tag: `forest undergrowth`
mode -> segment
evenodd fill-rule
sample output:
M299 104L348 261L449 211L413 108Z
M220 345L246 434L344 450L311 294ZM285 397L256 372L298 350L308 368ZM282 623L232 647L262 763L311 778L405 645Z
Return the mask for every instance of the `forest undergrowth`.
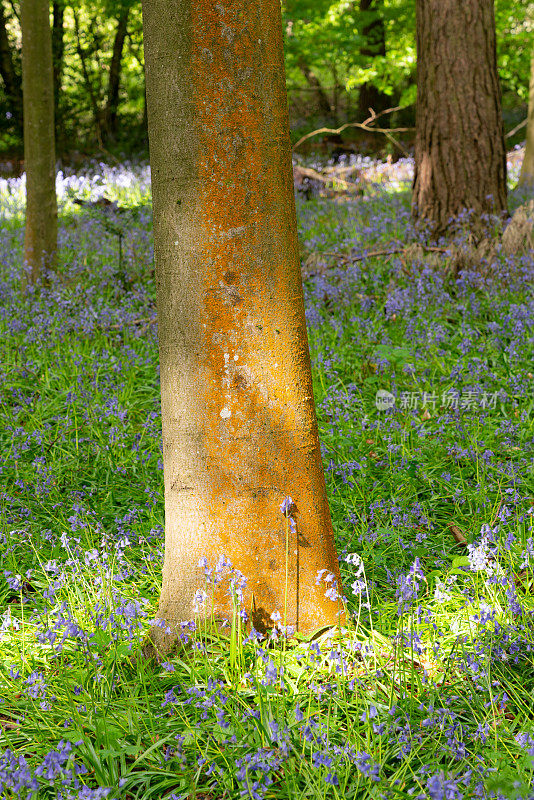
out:
M184 649L160 663L142 660L140 645L156 612L162 562L164 513L149 170L141 165L90 165L82 175L58 175L61 259L49 286L21 288L24 188L20 180L0 180L0 454L0 798L129 799L416 798L435 800L534 797L534 293L533 253L506 256L497 245L495 255L454 269L448 241L431 253L410 219L410 162L401 161L386 181L377 168L358 196L297 198L302 249L317 267L304 286L322 450L350 624L307 639L247 635L234 618L224 639L183 624ZM233 571L223 559L206 567L207 584ZM487 220L496 243L504 223ZM78 205L105 196L117 205ZM460 222L455 241L460 249L468 237ZM525 199L511 191L510 211Z

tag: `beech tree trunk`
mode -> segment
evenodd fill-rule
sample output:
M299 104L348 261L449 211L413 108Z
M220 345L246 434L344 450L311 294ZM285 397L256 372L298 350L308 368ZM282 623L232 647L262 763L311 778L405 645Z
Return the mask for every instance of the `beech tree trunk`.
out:
M366 40L366 44L362 46L360 51L362 55L372 58L376 56L386 56L386 46L384 22L380 14L380 3L375 0L360 0L360 12L374 15L369 23L363 27L362 33ZM390 98L370 82L361 85L359 92L358 105L358 112L360 121L368 117L370 107L377 114L390 106ZM382 127L389 126L389 119L386 115L380 123Z
M327 569L341 585L317 432L298 252L279 0L174 0L143 0L145 62L153 193L165 489L165 557L159 618L168 624L171 634L155 627L151 638L160 651L170 648L180 621L195 618L194 591L205 588L204 572L198 561L205 556L212 568L222 555L247 577L244 606L256 630L273 626L271 615L278 611L282 622L305 632L337 623L339 603L325 596L325 584L315 585L318 570ZM213 612L217 619L232 617L232 601L224 581L214 589ZM294 531L280 508L288 495L293 501ZM203 613L209 613L211 601L208 597Z
M436 235L445 232L452 218L456 218L465 208L474 210L473 226L483 213L500 213L507 209L506 158L501 108L501 98L496 61L494 0L416 0L417 38L417 83L415 169L412 200L414 216L432 222Z
M24 247L24 260L31 268L31 280L35 281L42 274L46 280L46 272L53 264L57 247L57 207L55 185L54 98L51 36L48 0L21 0L22 60L24 132L24 157L26 177L26 217Z
M16 129L22 130L22 85L20 75L16 68L7 32L6 19L2 0L0 0L0 75L4 84L5 93Z
M529 95L528 112L526 134L526 147L519 178L519 185L528 184L534 188L534 55L531 62L531 69L529 91Z

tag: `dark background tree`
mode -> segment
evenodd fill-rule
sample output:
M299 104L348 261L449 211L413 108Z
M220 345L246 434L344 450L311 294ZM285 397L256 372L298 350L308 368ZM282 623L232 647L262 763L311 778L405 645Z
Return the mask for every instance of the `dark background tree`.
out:
M413 213L416 218L428 220L433 224L436 234L444 232L452 219L466 209L472 210L476 218L485 213L501 213L507 208L506 158L501 107L501 95L496 62L494 0L417 0L417 94L414 186L413 191Z
M63 126L60 111L60 99L63 75L64 61L64 51L65 47L64 38L64 26L65 0L53 0L52 7L53 11L52 32L52 48L53 68L54 90L54 102L55 118L56 140L61 140Z
M362 24L362 36L365 42L360 49L361 56L371 61L376 56L386 57L386 37L384 20L382 14L382 5L381 0L360 0L360 8ZM358 100L358 112L360 120L366 119L371 108L378 113L391 106L390 97L373 83L369 81L360 85ZM388 124L386 118L383 124Z
M0 75L3 80L5 115L8 120L12 120L13 128L19 137L22 133L22 86L20 60L20 53L11 47L7 29L7 19L4 8L3 0L0 0Z
M115 138L117 134L119 96L122 66L122 58L124 45L127 33L127 28L130 9L129 5L125 4L121 9L117 18L117 23L112 52L112 56L110 65L108 85L103 124L105 138L109 140Z
M102 69L102 28L100 22L101 11L95 8L86 25L83 24L83 16L78 9L73 8L74 27L76 39L76 49L84 80L84 84L91 108L94 128L98 143L103 146L116 138L118 123L118 114L123 52L126 38L131 7L131 1L115 5L113 11L118 15L112 21L113 32L110 57L105 69Z

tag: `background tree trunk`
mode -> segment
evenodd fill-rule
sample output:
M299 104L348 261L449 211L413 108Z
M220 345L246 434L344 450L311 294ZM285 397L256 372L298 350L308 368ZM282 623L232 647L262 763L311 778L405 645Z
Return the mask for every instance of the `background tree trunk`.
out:
M56 139L56 145L63 138L61 134L62 130L60 110L60 98L62 82L64 49L64 20L65 0L54 0L53 4L52 45L53 72L54 92L54 108Z
M326 122L333 121L337 127L337 114L334 105L330 101L326 92L318 78L303 58L299 60L299 68L305 77L309 85L314 91L317 100L319 112ZM343 153L343 140L341 134L330 134L324 137L324 141L335 147L338 154Z
M271 614L277 610L284 621L304 632L337 622L338 603L325 597L323 586L316 585L317 571L326 568L340 581L317 432L300 271L292 175L279 0L221 0L216 5L210 0L143 0L149 134L152 171L165 485L165 558L159 615L175 632L179 622L195 617L193 594L204 585L204 574L197 561L205 555L212 566L223 555L248 578L244 604L257 630L272 626ZM217 618L232 616L232 600L222 585L215 589L214 612ZM279 507L287 496L293 497L296 532L287 525ZM159 649L167 649L174 638L156 629L151 633Z
M22 84L20 76L15 67L15 63L9 41L7 31L5 14L2 0L0 0L0 75L3 81L6 95L15 126L18 131L22 131Z
M526 133L526 146L519 179L519 185L528 184L534 188L534 55L531 62L531 68L529 92L528 115Z
M374 12L374 16L368 24L364 25L362 32L367 41L365 45L360 48L361 55L371 58L386 55L386 45L384 21L380 14L380 3L375 0L360 0L360 12L367 13ZM369 116L369 109L372 108L377 114L392 105L388 96L371 83L365 83L360 86L358 102L358 118L361 122ZM385 116L380 124L383 128L389 125L389 117Z
M77 52L80 60L85 86L88 94L93 115L94 126L96 139L99 147L103 148L103 115L102 110L99 106L98 98L92 83L87 62L88 58L82 42L81 35L79 17L75 8L73 8L73 13L75 28Z
M316 97L320 114L327 120L331 118L333 114L332 106L329 99L318 78L303 58L300 58L298 64L299 68L303 74Z
M445 231L452 218L456 217L465 209L473 209L476 221L483 212L500 213L507 208L506 159L501 108L501 98L496 61L494 3L489 0L416 0L417 32L417 84L415 170L412 201L414 216L434 222L436 236Z
M105 134L106 138L115 139L117 132L117 114L119 102L119 96L122 55L127 32L128 21L130 6L125 6L117 20L117 26L113 46L112 57L110 65L109 80L105 113Z
M24 247L24 262L31 266L31 280L35 282L44 268L44 276L53 263L57 246L57 207L55 187L55 160L52 50L48 0L21 0L22 58L24 129L24 154L26 178L26 217Z

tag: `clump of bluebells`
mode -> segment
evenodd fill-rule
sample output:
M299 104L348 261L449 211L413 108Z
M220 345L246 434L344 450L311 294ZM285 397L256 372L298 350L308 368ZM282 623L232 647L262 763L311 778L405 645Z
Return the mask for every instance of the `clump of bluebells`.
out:
M398 612L399 616L411 609L415 600L417 600L421 585L424 580L424 574L421 568L419 559L416 557L406 576L400 575L397 579L397 588L396 595L398 602Z
M305 294L321 442L343 583L318 563L316 584L346 612L344 625L304 639L283 624L282 609L273 610L270 632L254 631L246 609L247 578L225 557L200 559L194 619L181 622L178 649L149 662L142 657L146 634L154 624L167 628L156 609L163 556L162 461L149 176L147 165L90 165L83 174L58 175L61 244L58 269L46 286L21 288L23 181L0 181L0 329L3 344L0 365L0 556L0 799L54 797L58 800L205 796L239 798L323 796L460 800L534 796L534 721L527 701L534 689L532 430L530 424L533 371L534 260L531 253L503 255L454 268L448 241L430 254L425 233L411 222L408 190L414 164L408 159L389 166L366 161L353 162L368 175L363 196L342 204L318 196L298 204L300 235L308 251L324 253L328 269L306 281ZM233 600L234 615L220 635L202 624L213 589L225 586ZM117 204L110 217L73 200L95 201L104 195ZM455 250L469 252L468 214L454 232ZM279 509L290 534L295 534L294 501L287 496ZM487 219L491 236L498 237L503 221ZM510 210L524 198L511 192Z

